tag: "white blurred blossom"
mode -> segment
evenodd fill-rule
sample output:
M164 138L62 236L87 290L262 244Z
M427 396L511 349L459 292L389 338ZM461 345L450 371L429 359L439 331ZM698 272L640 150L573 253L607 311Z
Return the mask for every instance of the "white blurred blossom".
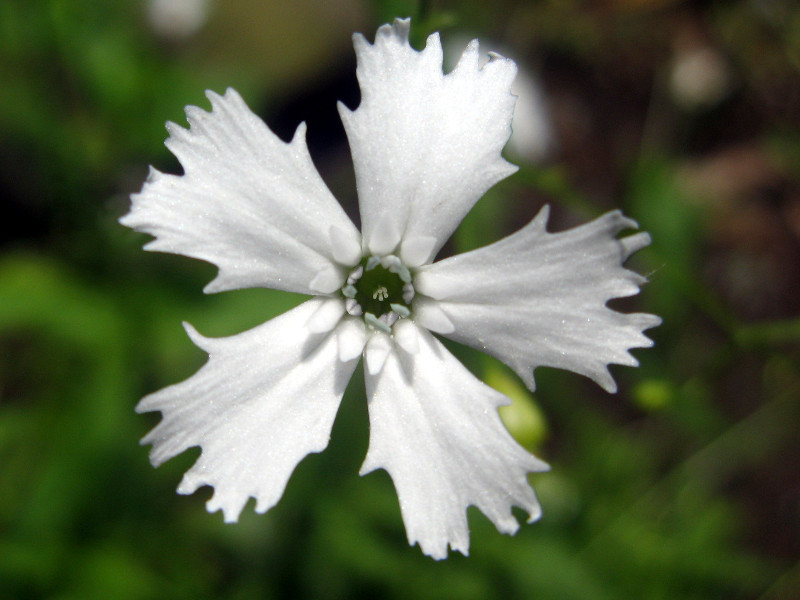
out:
M717 105L727 97L733 88L733 74L730 66L719 50L707 45L694 46L678 49L672 58L669 80L669 87L674 101L683 109L692 111L706 109Z
M198 32L206 24L210 7L210 0L148 0L146 6L146 12L148 23L155 33L164 38L175 41L180 41L189 37Z

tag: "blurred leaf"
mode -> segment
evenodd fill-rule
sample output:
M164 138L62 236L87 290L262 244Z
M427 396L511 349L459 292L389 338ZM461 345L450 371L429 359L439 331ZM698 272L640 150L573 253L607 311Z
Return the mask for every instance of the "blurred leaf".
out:
M543 443L547 435L547 425L546 420L534 397L521 382L515 374L509 372L506 367L492 360L487 362L483 375L483 379L485 383L508 397L511 401L510 405L500 407L499 412L504 424L519 444L531 451L535 452Z
M643 409L653 411L662 409L670 404L674 399L675 392L670 382L665 380L648 379L642 381L636 385L633 395L634 399Z

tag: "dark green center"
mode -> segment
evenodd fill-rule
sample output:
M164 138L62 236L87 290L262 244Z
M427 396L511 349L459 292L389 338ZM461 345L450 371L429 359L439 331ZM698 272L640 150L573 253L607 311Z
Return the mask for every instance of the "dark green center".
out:
M355 299L361 307L364 313L371 313L378 317L392 310L390 304L407 305L403 299L403 282L398 275L390 271L379 264L370 270L366 270L366 260L361 263L365 269L363 275L354 285L356 289Z

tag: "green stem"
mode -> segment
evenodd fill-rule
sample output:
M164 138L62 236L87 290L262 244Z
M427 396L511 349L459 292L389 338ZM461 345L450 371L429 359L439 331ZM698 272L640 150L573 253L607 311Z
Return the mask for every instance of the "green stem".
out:
M739 326L735 334L735 340L740 346L747 347L769 345L796 342L800 342L800 318L791 319L744 325Z

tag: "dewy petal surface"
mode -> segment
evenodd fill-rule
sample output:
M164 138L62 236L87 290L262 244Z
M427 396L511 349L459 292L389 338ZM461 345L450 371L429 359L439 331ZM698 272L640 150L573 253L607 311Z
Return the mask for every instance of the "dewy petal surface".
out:
M260 326L232 337L211 339L203 337L187 327L194 342L210 355L207 364L191 378L145 397L136 409L140 412L161 411L164 418L141 442L153 445L151 459L155 466L193 446L200 446L203 454L185 475L178 490L188 495L204 484L216 488L207 506L210 513L221 509L227 522L236 521L249 496L256 498L256 512L264 512L277 503L294 468L309 453L322 451L327 445L335 415L346 386L358 361L341 362L338 356L338 330L319 334L310 333L304 326L323 300L314 299Z
M445 76L442 69L442 47L437 33L429 37L425 49L418 53L408 43L408 20L396 20L392 26L386 25L379 29L373 45L359 34L353 36L358 63L357 73L361 91L361 103L353 113L340 104L340 111L348 137L355 167L364 238L369 247L374 247L372 237L382 230L382 218L391 217L403 239L433 237L432 253L438 251L476 201L495 183L517 170L501 157L501 151L509 137L515 99L509 91L517 68L513 61L496 56L481 68L477 41L470 43L454 70Z
M330 230L334 226L340 238L350 238L350 244L360 245L360 235L318 175L309 155L305 141L305 125L301 124L291 142L285 143L272 133L262 120L252 113L234 90L229 89L223 97L208 91L213 110L207 112L197 107L187 107L188 130L169 122L166 145L180 161L186 173L182 176L163 174L153 168L141 192L132 196L132 208L120 223L156 237L145 249L186 255L218 265L219 275L205 289L209 292L250 287L266 287L310 294L309 284L318 272L334 267Z
M659 317L643 313L625 314L610 309L605 305L610 299L637 294L645 278L623 267L623 263L631 253L649 244L649 236L643 232L619 240L615 236L622 230L636 227L636 223L616 211L608 213L585 225L561 233L547 233L548 210L546 206L529 225L495 244L422 267L415 281L418 291L434 299L455 327L445 336L492 354L513 368L532 390L534 386L533 370L540 366L563 368L588 376L609 392L616 391L616 385L608 370L608 364L637 365L628 349L651 346L652 342L641 332L660 323Z
M514 533L519 526L511 511L511 506L520 506L529 513L531 522L540 516L540 506L526 479L527 472L547 470L547 465L527 452L512 439L498 416L497 407L509 402L506 397L479 381L428 332L420 327L418 351L412 355L396 348L389 353L378 375L365 374L369 403L370 437L368 454L361 470L362 474L382 467L389 473L397 491L409 542L419 544L423 552L437 559L446 558L448 547L466 554L470 545L466 508L474 504L504 533Z

